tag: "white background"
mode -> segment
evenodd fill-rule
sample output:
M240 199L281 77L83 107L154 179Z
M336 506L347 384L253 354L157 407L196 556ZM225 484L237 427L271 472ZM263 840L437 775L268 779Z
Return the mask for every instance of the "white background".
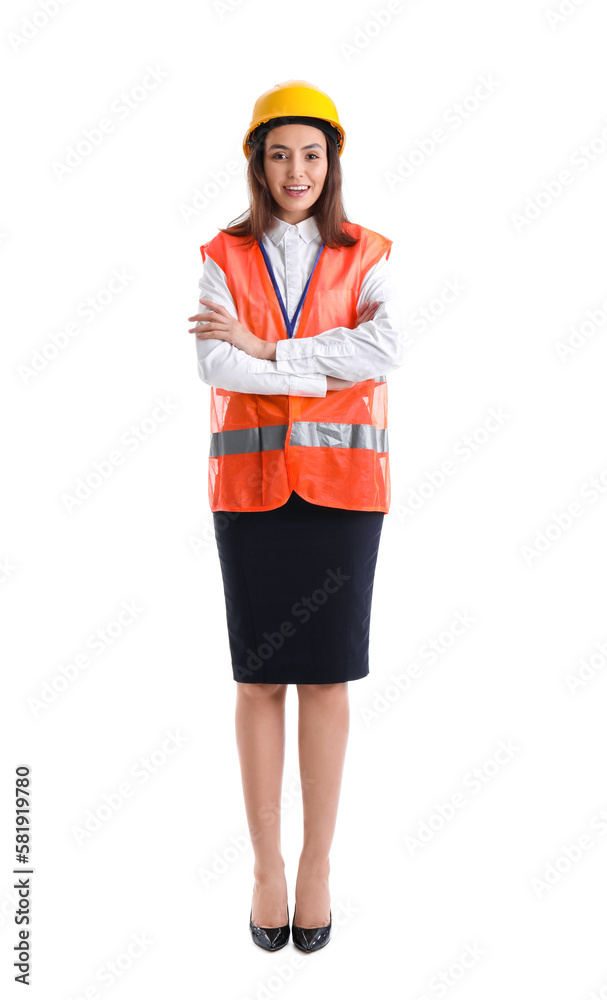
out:
M4 657L0 963L3 995L24 995L14 983L14 770L32 767L32 998L209 996L221 998L354 996L504 998L607 996L604 900L607 865L605 544L607 540L605 181L607 157L606 9L601 1L551 3L426 0L387 4L244 0L228 3L69 2L43 16L39 5L11 0L3 6L3 193L0 258L3 285L1 601ZM374 589L370 675L350 685L351 730L331 865L333 940L312 958L290 945L274 956L255 947L247 930L253 878L234 732L234 697L222 586L207 494L210 389L198 378L191 323L202 265L199 246L247 208L243 139L256 98L275 83L303 77L331 95L348 135L342 161L347 216L395 241L391 257L410 340L405 365L389 376L392 507L385 521ZM296 739L297 695L289 689L283 832L291 914L302 827ZM69 510L66 495L118 450L123 462ZM114 129L65 171L69 151L109 116ZM96 654L87 642L100 628L115 637ZM475 620L460 637L449 630L457 612ZM121 291L105 295L114 269L129 276ZM141 609L121 627L114 624L124 601ZM122 118L112 102L131 92L135 106ZM77 833L98 809L104 819L79 842ZM453 818L441 820L437 809L460 792ZM453 302L440 302L447 280L464 288ZM132 769L151 755L156 763L145 782ZM101 305L91 323L80 312L89 295ZM97 975L115 961L121 974L108 986ZM160 751L168 733L181 734L170 755ZM145 429L136 447L126 445L132 425ZM433 663L423 653L432 639L442 651ZM575 327L579 346L559 355ZM173 411L159 421L159 398ZM467 434L476 450L460 451Z

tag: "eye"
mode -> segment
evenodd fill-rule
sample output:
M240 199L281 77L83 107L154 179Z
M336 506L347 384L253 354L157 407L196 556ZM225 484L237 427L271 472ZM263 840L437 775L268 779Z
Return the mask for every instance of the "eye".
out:
M277 152L272 155L273 160L277 157L285 157L285 153ZM314 159L318 159L319 158L317 154L313 153L309 153L308 156L314 157Z

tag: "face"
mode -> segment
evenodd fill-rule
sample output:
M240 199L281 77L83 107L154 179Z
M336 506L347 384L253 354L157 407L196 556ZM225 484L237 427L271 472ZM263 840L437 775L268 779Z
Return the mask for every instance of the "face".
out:
M314 204L322 192L328 168L327 150L325 133L314 127L298 123L293 123L273 128L265 137L264 170L270 193L276 204L273 214L292 225L314 214ZM287 189L293 187L305 187L304 193L290 193Z

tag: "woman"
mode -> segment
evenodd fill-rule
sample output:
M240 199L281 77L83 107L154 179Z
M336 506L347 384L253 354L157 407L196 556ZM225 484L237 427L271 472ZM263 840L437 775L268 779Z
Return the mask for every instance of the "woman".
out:
M249 924L254 943L273 952L287 943L290 929L286 879L280 843L280 807L284 754L284 710L287 685L297 684L299 711L298 743L304 819L304 839L295 889L293 941L302 951L316 951L330 940L329 854L334 832L349 726L348 681L367 676L372 588L382 524L390 504L386 373L402 365L401 325L386 264L392 241L347 220L342 203L340 159L346 138L331 98L306 81L292 80L276 86L259 97L243 145L248 164L250 208L243 221L222 230L201 248L204 265L199 300L205 310L194 315L199 375L211 387L211 444L209 460L209 494L222 573L233 675L237 684L236 733L247 818L254 850L254 890Z

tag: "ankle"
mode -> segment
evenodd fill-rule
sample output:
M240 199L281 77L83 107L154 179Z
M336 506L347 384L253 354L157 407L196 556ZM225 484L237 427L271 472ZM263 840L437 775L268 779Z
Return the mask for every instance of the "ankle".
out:
M330 861L328 856L301 853L299 861L299 871L304 872L308 875L315 875L328 877L330 872Z
M278 862L266 863L256 862L253 871L254 879L257 884L268 884L279 880L281 881L285 879L285 866L284 861Z

